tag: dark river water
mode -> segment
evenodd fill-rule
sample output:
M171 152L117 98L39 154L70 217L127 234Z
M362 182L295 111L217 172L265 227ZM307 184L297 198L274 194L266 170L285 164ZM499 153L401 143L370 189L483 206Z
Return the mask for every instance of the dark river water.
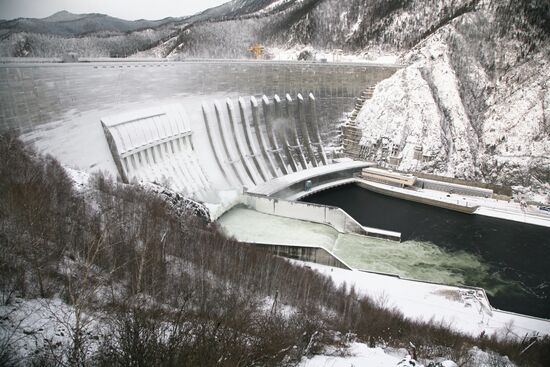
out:
M403 241L426 241L434 244L452 256L453 253L460 254L466 252L475 256L485 266L478 268L453 269L458 272L466 271L464 284L485 288L493 306L500 309L546 318L550 318L550 228L531 225L477 215L471 215L390 197L372 192L353 185L347 185L308 196L303 201L340 207L363 225L373 227L401 232ZM429 262L422 266L430 267Z

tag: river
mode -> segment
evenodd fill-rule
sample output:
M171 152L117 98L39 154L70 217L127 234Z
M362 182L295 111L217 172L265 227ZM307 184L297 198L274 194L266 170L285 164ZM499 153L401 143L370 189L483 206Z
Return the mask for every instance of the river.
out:
M366 249L357 250L357 244L337 244L335 251L342 256L343 248L346 253L356 251L362 254L355 258L352 265L367 270L391 272L414 279L481 287L487 290L492 306L501 309L550 319L550 229L542 227L476 215L471 215L390 197L372 192L354 185L347 185L308 196L303 201L340 207L363 225L401 232L403 242L375 242Z

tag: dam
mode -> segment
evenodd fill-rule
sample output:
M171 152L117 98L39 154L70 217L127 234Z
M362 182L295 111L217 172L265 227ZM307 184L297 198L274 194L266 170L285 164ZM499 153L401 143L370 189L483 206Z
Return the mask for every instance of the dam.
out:
M16 130L40 152L51 154L66 166L89 172L104 171L126 182L153 182L204 203L226 232L244 242L266 247L285 246L283 251L303 259L321 259L325 265L363 270L393 277L477 287L487 285L468 278L468 272L493 269L473 249L448 248L438 240L410 237L407 228L364 219L359 213L366 205L371 211L368 218L392 216L401 208L384 208L377 211L370 201L352 200L349 208L345 202L316 200L340 188L345 192L356 180L356 174L374 163L354 160L342 148L342 122L354 107L356 98L399 69L399 65L336 64L326 63L218 61L187 62L110 60L69 64L29 62L0 62L0 119L2 130ZM548 318L547 308L520 292L509 301L489 295L502 309ZM429 230L444 236L455 236L440 223ZM544 281L528 287L546 287ZM415 261L406 261L413 253L418 257ZM421 213L429 218L440 213ZM501 287L507 278L494 286ZM521 299L530 301L522 306Z
M110 60L106 61L71 63L34 62L29 60L0 62L0 112L1 128L19 131L41 152L52 154L65 165L90 172L99 171L107 172L127 182L131 179L167 184L172 188L198 200L217 204L231 197L231 191L239 191L287 174L332 162L334 152L340 145L340 123L362 90L392 75L400 65L341 64L294 62L229 61L223 60L188 62Z
M89 112L117 107L122 111L126 104L131 109L144 104L151 106L189 96L198 96L202 100L212 100L211 96L225 98L229 96L290 95L314 93L319 102L320 130L326 134L330 123L352 109L355 98L364 89L392 75L401 66L395 65L341 64L297 62L277 62L214 60L175 62L153 60L132 62L125 59L112 59L108 61L71 63L72 64L35 62L31 59L24 59L17 62L0 60L0 117L3 128L12 128L20 130L28 130L34 126Z

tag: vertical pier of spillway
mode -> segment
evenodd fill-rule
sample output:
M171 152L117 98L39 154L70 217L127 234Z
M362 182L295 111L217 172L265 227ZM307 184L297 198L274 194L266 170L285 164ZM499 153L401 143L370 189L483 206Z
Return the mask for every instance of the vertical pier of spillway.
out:
M175 104L137 110L102 118L102 126L121 179L125 182L136 180L160 183L168 182L173 189L195 198L204 198L208 191L250 188L292 173L329 164L319 130L319 123L316 119L316 98L310 93L304 98L301 93L293 97L288 93L283 100L277 94L271 98L263 95L259 101L255 96L238 98L238 112L232 99L202 104L202 121L204 129L188 121L187 113L181 105ZM193 142L196 137L201 143L198 148ZM215 165L208 164L213 158Z

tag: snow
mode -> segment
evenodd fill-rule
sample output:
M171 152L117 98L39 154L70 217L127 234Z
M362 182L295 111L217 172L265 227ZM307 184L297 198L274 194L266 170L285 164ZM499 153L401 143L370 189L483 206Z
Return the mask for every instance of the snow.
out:
M353 342L345 352L341 351L327 351L321 355L317 355L310 358L303 358L298 367L352 367L356 366L377 367L398 367L411 366L422 367L425 365L413 360L408 354L402 357L404 350L394 350L390 348L384 349L380 347L370 348L365 344L358 342ZM499 365L505 367L514 367L515 365L509 361L509 359L490 352L485 352L474 346L469 352L470 358L468 365L475 366ZM456 363L450 360L435 360L443 367L459 367Z
M304 358L298 366L301 367L343 367L358 366L381 367L395 367L403 359L385 353L383 349L379 347L373 348L369 348L366 344L356 342L351 344L348 350L349 355L340 356L322 355L318 355L311 358L310 359ZM418 367L422 367L422 365L417 364Z
M383 81L376 86L373 98L366 102L357 117L357 122L364 132L361 144L371 144L384 137L403 147L404 152L400 169L408 169L417 168L418 163L412 159L412 146L425 143L424 149L425 153L440 154L445 152L444 143L439 139L441 122L441 117L428 84L423 78L419 69L415 68L406 68L398 72L388 79Z
M220 216L230 208L236 205L239 200L240 192L237 190L221 190L216 193L216 199L203 203L208 210L212 219L216 219Z
M227 235L232 236L243 242L251 242L287 245L292 244L304 246L310 246L323 247L329 250L333 248L338 236L338 232L330 226L310 222L275 216L265 214L241 207L237 207L232 209L220 217L217 221Z
M341 161L338 162L322 166L306 169L285 175L271 180L252 188L249 192L255 194L265 195L269 196L274 194L293 185L309 179L312 179L340 171L353 170L357 170L357 171L370 165L370 163L359 161Z
M345 53L341 50L326 50L313 48L312 46L307 45L295 45L291 47L281 47L273 46L265 47L265 53L271 56L271 59L277 61L297 61L299 56L302 51L308 51L312 53L314 60L318 62L324 60L328 62L357 63L392 65L398 64L398 55L381 52L375 52L371 51L367 52Z
M65 170L70 179L72 180L74 185L73 186L76 190L81 191L85 190L87 188L89 181L90 177L89 173L81 170L77 170L70 167L64 167Z
M484 4L474 12L467 13L446 24L414 47L400 59L408 66L377 85L372 99L366 102L356 118L363 131L362 144L380 143L369 159L384 160L380 146L397 147L397 157L401 159L397 169L426 171L448 176L476 179L525 187L528 198L539 200L550 190L547 172L550 165L550 140L545 123L549 118L550 95L546 92L550 71L546 46L526 60L517 64L519 46L490 32L493 15ZM389 32L400 23L408 24L407 17L417 15L404 13L393 19ZM414 146L422 147L423 160L413 159Z
M464 254L452 254L441 251L436 245L426 242L408 241L401 243L353 235L340 234L329 226L268 215L243 208L235 208L220 217L218 221L225 232L241 241L307 246L319 246L333 252L344 261L356 268L387 273L394 273L411 278L422 278L453 283L464 283L456 269L463 269L472 275L476 272L485 273L485 264L475 257ZM444 285L398 278L394 276L367 272L356 270L351 271L307 263L307 266L314 268L331 277L338 284L345 282L349 285L355 284L356 288L373 299L383 300L387 307L396 307L411 319L433 320L448 325L457 330L477 336L484 330L487 335L495 332L503 334L509 326L518 337L537 332L550 335L550 321L510 313L492 309L483 292L464 287ZM429 274L420 267L415 267L416 263L434 263ZM495 279L499 287L507 287L511 290L518 285Z
M276 0L270 4L259 11L258 10L257 14L261 14L268 13L278 8L283 5L293 1L294 0Z
M477 145L477 141L461 99L458 88L459 82L450 65L448 47L443 43L438 43L429 49L429 54L425 56L431 63L419 61L398 72L377 86L373 98L366 103L358 115L357 121L364 130L362 144L386 138L399 147L402 159L399 169L406 170L420 169L429 166L413 158L413 148L418 145L423 147L423 153L434 156L436 161L429 164L437 166L436 172L452 175L459 174L466 177L473 177L475 165L473 159Z
M37 151L44 154L50 154L60 161L64 166L76 170L92 173L100 171L117 178L118 172L107 143L100 121L103 117L143 108L144 103L125 103L112 107L87 111L71 111L63 115L56 121L36 126L31 132L21 135L24 141L32 143ZM208 173L209 182L218 189L225 189L223 178L216 175L218 171L210 147L207 141L200 105L204 101L210 101L220 99L228 95L224 93L198 96L182 96L149 101L145 106L153 106L174 103L181 103L189 115L189 119L193 132L194 146L200 159L200 163L203 170ZM216 203L223 201L216 193L204 193L200 199ZM72 177L80 183L84 177ZM78 176L74 171L69 171Z
M439 322L461 332L475 336L483 332L487 335L496 334L502 336L512 336L520 338L537 333L544 335L550 335L550 321L506 312L491 308L486 299L476 291L472 291L462 288L415 281L405 280L389 276L355 270L348 270L311 263L292 261L319 271L323 274L330 276L337 285L345 283L349 286L354 286L359 294L369 296L383 305L401 311L405 317L416 320Z
M18 353L19 357L23 358L32 354L41 349L46 350L51 348L54 353L66 357L64 349L70 347L72 340L72 328L75 324L75 307L65 304L60 298L46 299L35 299L27 300L15 298L12 304L0 306L0 340L7 346ZM82 314L82 322L83 332L89 339L89 347L91 352L99 347L100 342L99 337L103 332L101 322L92 315Z
M211 221L210 213L207 207L203 204L183 196L176 192L159 185L150 183L145 183L140 185L146 190L154 193L164 200L171 208L174 213L180 218L189 214L192 213L196 216L201 218L208 222Z

